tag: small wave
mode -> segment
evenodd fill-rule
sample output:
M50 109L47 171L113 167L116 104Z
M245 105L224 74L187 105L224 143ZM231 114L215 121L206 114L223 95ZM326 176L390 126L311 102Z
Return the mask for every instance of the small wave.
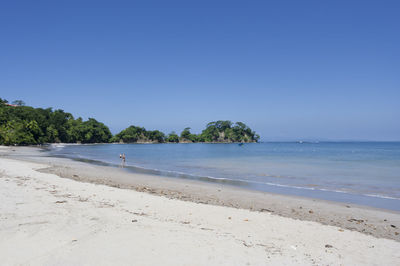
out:
M51 144L51 148L56 149L60 149L65 147L65 145L61 144Z
M135 165L129 165L132 167L146 171L153 172L151 173L157 172L157 175L163 175L182 178L189 178L194 179L211 182L224 183L235 185L250 186L248 185L255 184L263 185L293 189L305 190L314 191L320 191L338 193L342 193L352 195L357 195L387 199L396 200L400 200L400 198L392 197L383 195L373 194L359 194L355 192L351 192L342 190L338 190L323 188L311 187L307 187L292 185L275 183L267 182L256 181L243 179L234 179L221 177L209 176L203 176L177 171L167 170L163 170L156 168L146 168L141 166Z
M365 196L380 198L386 199L399 200L400 200L400 198L393 197L380 195L376 194L362 194Z
M189 176L202 180L206 179L212 182L215 181L224 181L224 183L235 184L239 183L243 185L256 184L280 187L292 189L296 189L314 191L322 191L327 192L340 193L354 195L359 195L363 196L380 198L387 199L396 200L400 200L400 198L392 197L383 195L373 194L359 194L355 192L351 192L347 191L330 189L325 188L307 187L292 185L283 184L267 182L254 181L242 179L233 179L217 177L209 176L201 176L185 173L179 172L175 172L182 175ZM175 171L167 171L173 173Z
M267 182L256 181L243 179L233 179L220 177L208 176L201 176L193 174L177 171L166 170L154 169L145 168L140 166L133 166L136 168L140 168L144 170L151 170L149 171L156 170L161 175L168 173L175 177L180 177L187 178L187 177L195 179L221 183L235 184L249 186L247 185L255 184L271 186L287 188L292 189L306 190L313 191L320 191L337 193L341 193L353 195L357 195L395 200L400 200L400 198L392 197L383 195L373 194L359 194L355 192L351 192L342 190L338 190L323 188L311 187L307 187L292 185L283 184Z
M269 182L265 182L243 179L235 179L220 177L193 174L179 171L158 169L159 168L149 168L138 165L128 164L130 165L126 165L126 169L132 170L135 172L139 172L156 175L179 178L200 180L203 181L219 183L223 183L231 185L244 186L248 187L254 184L292 189L306 190L311 191L320 191L338 193L342 193L351 195L355 195L378 198L394 200L400 200L400 198L383 195L375 194L367 194L357 193L356 191L352 192L341 190L324 188L315 186L311 187L307 187L295 185L282 184ZM102 165L118 167L120 165L113 162L106 162L98 160L86 159L82 156L76 153L74 158L69 157L69 158L90 163Z

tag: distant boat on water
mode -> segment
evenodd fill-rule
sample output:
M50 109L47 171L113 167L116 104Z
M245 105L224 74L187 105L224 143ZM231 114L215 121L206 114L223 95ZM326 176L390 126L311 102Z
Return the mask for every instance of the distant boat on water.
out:
M244 143L240 143L237 145L242 146L243 146Z

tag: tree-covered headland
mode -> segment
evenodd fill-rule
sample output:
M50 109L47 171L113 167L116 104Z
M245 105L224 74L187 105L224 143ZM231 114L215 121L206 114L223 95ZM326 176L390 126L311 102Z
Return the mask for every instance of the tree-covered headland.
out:
M21 101L16 101L11 104L0 98L0 144L5 145L26 145L63 142L64 143L100 143L109 142L112 135L108 127L92 118L84 121L80 118L74 119L73 115L62 110L53 110L49 108L44 109L27 106Z
M141 143L148 142L161 143L165 142L165 134L157 130L152 131L148 131L144 128L142 127L133 126L133 125L123 130L114 136L110 139L110 142L133 143L137 143L137 142Z
M190 128L185 128L182 132L180 136L180 142L208 142L217 143L221 142L225 143L236 142L258 142L260 137L245 124L241 122L232 123L231 121L227 120L218 120L220 121L212 122L208 123L206 127L201 134L193 134L190 132Z
M206 128L199 134L193 134L190 130L191 128L187 127L181 132L180 136L174 132L167 135L157 130L149 131L142 127L131 126L123 130L111 138L110 142L131 143L141 143L145 142L160 143L168 142L169 143L195 143L199 142L214 143L250 142L258 142L259 136L246 125L241 122L237 122L234 124L230 121L217 121L208 123Z
M172 132L166 136L162 131L155 130L146 130L145 128L132 125L113 136L107 126L93 118L84 121L80 118L75 119L72 114L59 110L52 110L52 108L35 108L25 105L23 101L15 101L10 105L7 100L0 99L0 145L29 145L49 143L107 143L111 142L124 143L194 143L198 142L217 143L246 142L258 142L259 136L246 125L241 122L232 123L231 121L219 121L208 123L205 129L199 134L191 133L189 126L179 134Z

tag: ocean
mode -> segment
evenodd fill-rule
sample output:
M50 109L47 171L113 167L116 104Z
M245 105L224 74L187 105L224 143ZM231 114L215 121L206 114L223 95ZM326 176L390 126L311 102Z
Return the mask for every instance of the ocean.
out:
M352 203L393 210L400 211L400 142L267 142L265 143L249 143L241 146L237 144L206 144L202 143L184 144L105 144L83 145L52 145L49 152L51 156L65 157L97 164L119 167L121 163L120 154L124 153L126 157L125 169L132 172L158 175L168 178L193 179L213 183L221 183L231 186L237 186L254 190L307 197L348 203Z

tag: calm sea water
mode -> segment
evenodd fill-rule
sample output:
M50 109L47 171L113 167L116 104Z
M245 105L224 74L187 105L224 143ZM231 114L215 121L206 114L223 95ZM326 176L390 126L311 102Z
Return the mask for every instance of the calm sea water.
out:
M121 162L119 153L126 153L126 169L135 172L142 172L177 178L187 178L244 187L250 189L345 202L361 204L400 211L400 142L348 142L294 143L259 143L245 144L241 146L237 144L107 144L85 145L54 145L50 151L52 155L74 158L91 162L118 166Z

